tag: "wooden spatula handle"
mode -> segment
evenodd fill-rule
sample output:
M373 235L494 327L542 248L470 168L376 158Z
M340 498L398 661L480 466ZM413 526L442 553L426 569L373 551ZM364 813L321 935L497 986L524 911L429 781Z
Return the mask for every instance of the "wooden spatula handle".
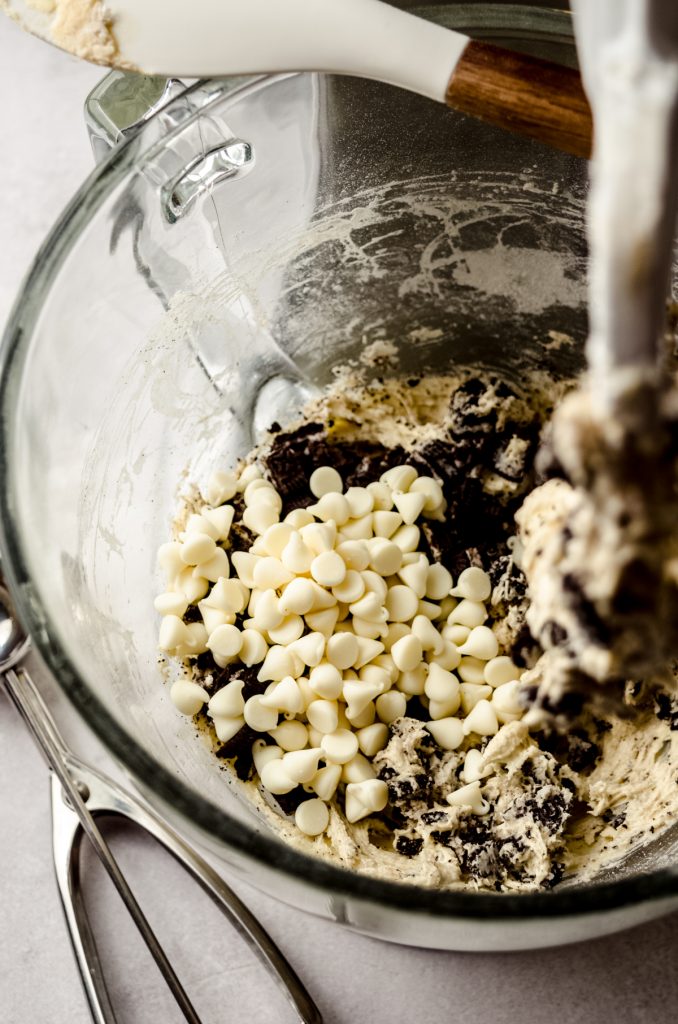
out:
M592 136L591 112L577 71L539 58L511 51L489 44L472 40L465 49L448 84L445 101L449 107L487 122L544 142L564 151L585 158L590 157Z

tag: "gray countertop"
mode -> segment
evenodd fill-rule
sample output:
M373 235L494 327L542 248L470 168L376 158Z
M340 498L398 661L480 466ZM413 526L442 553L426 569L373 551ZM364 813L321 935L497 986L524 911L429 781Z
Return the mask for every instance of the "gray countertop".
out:
M290 909L240 884L238 890L283 947L321 1007L328 1024L412 1024L423 1021L541 1024L546 1021L660 1024L675 1020L678 1001L678 915L609 939L546 951L498 955L428 952L379 943ZM0 694L0 879L0 1019L3 1024L86 1024L89 1018L64 925L51 866L47 770L7 698ZM0 323L4 322L26 267L63 205L93 165L81 114L84 96L103 74L25 36L0 16ZM121 827L112 838L116 852L206 1021L284 1022L292 1017L243 944L173 862L144 838ZM85 888L121 1021L138 1023L181 1020L146 952L97 864L85 855ZM41 685L73 746L100 765L107 759L48 679Z

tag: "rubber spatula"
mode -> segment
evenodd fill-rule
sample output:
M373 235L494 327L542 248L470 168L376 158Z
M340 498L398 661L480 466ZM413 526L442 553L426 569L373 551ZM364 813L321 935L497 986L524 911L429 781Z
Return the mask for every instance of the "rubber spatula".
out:
M316 70L371 78L406 88L490 123L539 140L579 156L588 157L591 144L591 116L577 71L472 39L376 0L106 0L105 5L98 0L0 0L0 5L26 29L78 56L102 64L168 76L206 77L255 73Z

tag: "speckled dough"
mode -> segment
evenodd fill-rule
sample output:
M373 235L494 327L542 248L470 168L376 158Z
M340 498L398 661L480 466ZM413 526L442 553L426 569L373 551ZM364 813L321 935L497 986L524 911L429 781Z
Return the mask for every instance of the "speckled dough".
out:
M217 749L221 758L231 758L251 800L273 828L295 847L355 870L378 876L432 887L516 891L548 888L569 877L588 878L670 824L677 817L678 707L671 698L628 685L623 699L635 717L585 713L566 734L545 730L542 718L529 717L504 726L483 748L482 796L489 806L485 815L448 803L447 797L467 782L462 776L468 741L452 753L439 748L424 725L426 711L411 700L406 716L391 725L387 746L373 758L373 766L389 789L386 811L349 825L337 800L332 800L327 833L315 838L303 837L294 824L295 794L277 798L264 793L253 776L248 752L253 736L241 736ZM364 385L358 373L347 373L290 428L276 431L254 454L282 495L285 511L307 502L309 468L322 464L334 465L350 485L375 478L390 464L405 460L440 478L449 507L445 523L428 523L425 540L432 554L456 575L468 563L482 566L492 575L491 618L503 651L528 670L522 679L533 689L556 671L557 644L546 655L530 635L525 577L518 563L532 566L534 531L543 539L559 528L572 500L570 484L554 479L535 487L534 459L553 400L565 391L535 377L524 394L496 379L480 380L469 375ZM211 695L235 673L210 674L206 687ZM252 670L236 671L249 687L257 687ZM521 542L515 537L514 517L521 505ZM196 672L205 681L205 668Z

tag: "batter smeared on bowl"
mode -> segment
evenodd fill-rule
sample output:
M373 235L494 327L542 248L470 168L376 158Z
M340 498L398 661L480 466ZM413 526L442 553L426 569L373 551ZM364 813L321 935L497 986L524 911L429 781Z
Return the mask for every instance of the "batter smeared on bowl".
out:
M177 708L209 725L219 757L230 763L260 812L290 842L355 869L433 886L465 885L501 891L551 887L566 875L591 873L673 819L678 803L675 780L677 706L629 686L626 701L638 705L633 721L583 714L566 735L551 733L525 715L525 696L545 662L525 623L528 604L514 517L528 494L533 507L550 500L553 481L537 486L533 458L560 389L532 382L524 394L495 377L470 376L365 382L346 374L289 429L273 425L269 437L234 473L219 471L186 502L174 540L160 548L160 561L170 584L155 606L163 616L159 646L185 666L170 690Z

